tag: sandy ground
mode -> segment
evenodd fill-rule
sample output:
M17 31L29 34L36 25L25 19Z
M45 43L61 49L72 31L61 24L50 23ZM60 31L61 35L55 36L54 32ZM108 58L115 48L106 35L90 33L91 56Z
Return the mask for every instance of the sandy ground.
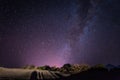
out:
M0 77L2 78L6 77L4 78L16 78L25 79L29 79L31 74L34 70L21 69L17 69L5 68L0 68Z
M40 79L44 80L45 79L53 79L60 78L62 76L68 76L70 75L63 74L59 72L50 71L44 70L35 70L23 69L19 69L15 68L17 69L13 68L15 69L8 68L4 68L0 67L0 78L8 78L15 79L13 78L18 79L30 79L31 74L33 71L37 71L37 78Z

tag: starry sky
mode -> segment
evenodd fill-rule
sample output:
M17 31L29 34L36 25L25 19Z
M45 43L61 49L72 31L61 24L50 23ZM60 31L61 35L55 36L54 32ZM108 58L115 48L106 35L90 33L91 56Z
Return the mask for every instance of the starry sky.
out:
M57 66L61 66L66 63L79 64L90 64L90 65L102 63L103 64L112 64L116 65L120 64L120 4L119 6L120 2L119 0L0 0L0 66L11 67L18 67L26 65L30 65L33 64L37 66L45 65L49 65L51 66L55 65Z

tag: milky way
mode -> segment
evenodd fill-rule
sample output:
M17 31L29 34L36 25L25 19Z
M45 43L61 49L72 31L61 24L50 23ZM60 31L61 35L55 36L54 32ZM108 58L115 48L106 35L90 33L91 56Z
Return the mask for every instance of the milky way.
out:
M66 63L75 63L84 64L82 63L91 64L98 64L100 63L105 64L109 64L107 63L118 65L120 60L119 58L120 56L120 37L119 39L120 31L120 10L119 5L120 1L118 0L33 0L28 0L30 1L24 0L25 1L17 0L0 0L0 66L11 67L18 67L26 65L30 65L33 64L38 66L41 65L49 65L54 66L52 65L60 66Z
M120 23L120 19L117 19L120 17L119 12L120 14L120 8L119 4L120 2L118 0L112 1L114 0L105 0L107 1L101 0L90 0L84 1L80 0L78 15L79 15L80 22L78 27L74 27L70 33L71 54L71 61L69 62L76 63L81 63L96 64L100 63L105 64L111 63L112 64L118 65L120 60L119 59L120 55L119 54L120 41L119 43L120 37L119 39L120 31L120 27L119 29Z

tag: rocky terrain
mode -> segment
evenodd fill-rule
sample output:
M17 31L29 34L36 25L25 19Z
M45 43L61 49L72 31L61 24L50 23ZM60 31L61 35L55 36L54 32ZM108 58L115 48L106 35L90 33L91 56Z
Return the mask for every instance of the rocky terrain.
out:
M58 67L42 66L38 67L34 66L28 66L21 68L8 68L0 67L0 80L120 80L120 67L118 66L116 66L109 64L105 66L101 64L100 64L93 66L84 65L80 65L76 64L78 65L64 64L66 65L62 65L64 66L59 68Z

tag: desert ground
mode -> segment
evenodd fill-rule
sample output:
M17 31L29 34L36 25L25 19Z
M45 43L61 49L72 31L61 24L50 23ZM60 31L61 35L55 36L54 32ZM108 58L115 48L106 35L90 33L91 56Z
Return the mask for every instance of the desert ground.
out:
M70 75L68 74L63 74L57 71L53 71L43 70L32 69L34 70L24 69L19 69L15 68L17 69L7 68L2 68L1 66L0 71L0 80L30 80L33 72L36 72L37 75L36 76L37 79L42 80L47 80L54 79L52 80L57 79L58 79L62 77L66 77ZM34 74L33 75L34 77Z

